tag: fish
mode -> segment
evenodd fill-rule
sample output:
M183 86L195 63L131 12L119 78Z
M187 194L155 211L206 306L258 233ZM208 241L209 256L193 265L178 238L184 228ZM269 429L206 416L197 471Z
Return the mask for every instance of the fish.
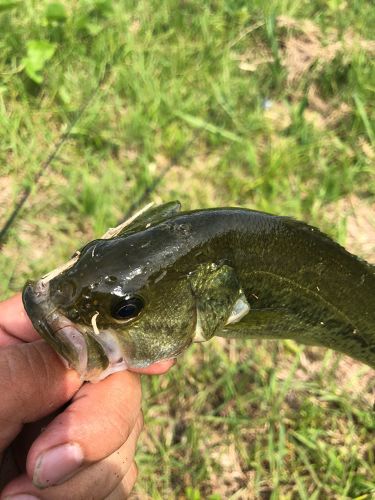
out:
M118 371L145 367L156 362L177 357L194 342L205 342L216 336L231 338L291 339L304 344L322 346L340 352L375 368L375 266L350 253L319 229L292 218L241 208L218 208L182 211L178 200L157 206L149 206L118 227L110 229L103 237L89 242L74 255L70 261L38 280L26 282L22 293L24 307L35 328L69 366L77 370L84 381L96 382Z

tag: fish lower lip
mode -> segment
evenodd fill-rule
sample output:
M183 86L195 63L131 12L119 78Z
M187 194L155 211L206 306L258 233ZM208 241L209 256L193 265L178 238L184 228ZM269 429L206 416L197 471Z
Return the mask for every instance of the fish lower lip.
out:
M49 283L38 281L36 282L28 282L25 286L23 291L22 298L25 309L35 328L41 335L55 350L69 366L73 367L82 373L86 369L87 363L87 346L83 335L76 326L66 317L56 309L49 296Z
M128 363L116 336L109 331L101 331L99 335L81 333L78 326L61 313L49 297L49 283L40 282L28 282L25 286L23 292L23 301L25 309L37 331L56 351L67 366L76 369L84 380L98 381L113 373L127 369ZM105 369L89 366L89 351L90 347L87 336L91 338L91 350L93 339L108 360L108 365Z
M86 341L82 333L72 324L68 325L64 325L54 331L55 338L58 339L65 348L62 357L64 362L74 357L74 361L68 363L69 367L73 367L81 374L85 372L88 362L88 353ZM71 353L69 356L67 352Z

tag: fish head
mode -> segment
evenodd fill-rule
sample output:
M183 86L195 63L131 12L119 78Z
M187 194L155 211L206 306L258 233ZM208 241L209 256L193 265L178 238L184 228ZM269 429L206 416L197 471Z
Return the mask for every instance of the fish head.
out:
M225 259L216 259L217 253L212 239L208 237L209 245L204 246L210 226L205 211L178 214L180 206L179 202L171 202L149 210L106 233L102 238L88 243L67 263L37 281L26 283L23 292L23 304L35 328L65 361L79 372L84 380L97 381L112 373L129 368L142 368L159 361L174 358L194 341L201 342L209 339L228 323L239 321L248 312L249 307L235 271Z
M24 288L23 297L25 308L35 327L69 365L77 370L85 380L99 380L114 372L129 368L140 368L161 360L173 358L183 351L193 340L196 322L196 308L195 299L187 275L188 269L174 265L187 242L178 237L168 224L161 225L111 239L94 240L83 248L70 267L49 278L27 283Z

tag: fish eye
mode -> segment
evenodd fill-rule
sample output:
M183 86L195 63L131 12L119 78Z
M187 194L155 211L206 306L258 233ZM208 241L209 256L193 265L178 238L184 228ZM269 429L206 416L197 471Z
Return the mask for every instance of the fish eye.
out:
M124 320L134 318L138 316L144 306L144 303L142 298L138 296L131 297L127 297L122 299L113 306L112 311L112 317L119 320Z

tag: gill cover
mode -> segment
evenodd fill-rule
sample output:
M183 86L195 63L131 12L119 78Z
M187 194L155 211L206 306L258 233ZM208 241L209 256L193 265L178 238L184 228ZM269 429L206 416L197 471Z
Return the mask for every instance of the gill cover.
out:
M250 308L234 269L226 264L219 264L211 263L200 265L189 277L193 294L196 300L197 318L194 342L200 342L208 340L218 333L219 330L228 324L237 322L249 312Z

